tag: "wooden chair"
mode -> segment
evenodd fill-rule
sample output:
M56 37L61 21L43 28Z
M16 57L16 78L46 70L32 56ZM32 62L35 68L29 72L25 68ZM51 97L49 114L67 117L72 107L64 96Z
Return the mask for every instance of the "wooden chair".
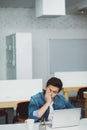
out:
M84 88L80 88L78 92L76 97L73 98L72 96L70 99L71 103L75 106L77 107L81 107L82 111L82 117L84 117L85 109L84 105L85 101L84 97L83 96L83 92L86 91L87 91L87 87L82 87Z
M6 109L0 109L0 117L4 116L5 118L5 123L8 124L8 113L4 110Z
M28 109L29 101L24 101L26 102L19 102L17 105L16 111L16 115L13 119L13 123L20 122L24 122L27 118L28 120Z

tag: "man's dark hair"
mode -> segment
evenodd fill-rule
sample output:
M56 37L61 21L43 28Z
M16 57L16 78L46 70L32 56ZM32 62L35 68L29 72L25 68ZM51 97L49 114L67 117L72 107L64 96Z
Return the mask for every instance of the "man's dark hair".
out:
M63 84L61 80L61 79L54 77L51 78L47 81L46 86L47 87L50 85L52 85L58 88L59 88L59 92L62 88Z

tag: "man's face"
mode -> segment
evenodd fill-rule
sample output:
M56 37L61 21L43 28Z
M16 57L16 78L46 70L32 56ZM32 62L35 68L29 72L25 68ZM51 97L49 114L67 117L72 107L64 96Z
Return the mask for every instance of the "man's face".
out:
M54 98L58 93L59 92L59 88L55 87L57 86L50 85L49 86L48 85L46 89L49 89L50 95L53 100Z

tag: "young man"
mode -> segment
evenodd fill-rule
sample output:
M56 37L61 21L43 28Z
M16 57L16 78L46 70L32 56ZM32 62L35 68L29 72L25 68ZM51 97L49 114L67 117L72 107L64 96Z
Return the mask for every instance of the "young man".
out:
M39 92L39 93L31 97L29 107L29 118L33 118L35 121L35 122L39 121L43 121L44 119L47 120L52 120L52 116L53 110L63 109L68 108L74 108L74 107L69 101L65 99L63 95L59 94L59 93L62 89L63 83L62 85L62 81L59 78L53 77L51 78L47 81L47 82L45 90L43 92Z

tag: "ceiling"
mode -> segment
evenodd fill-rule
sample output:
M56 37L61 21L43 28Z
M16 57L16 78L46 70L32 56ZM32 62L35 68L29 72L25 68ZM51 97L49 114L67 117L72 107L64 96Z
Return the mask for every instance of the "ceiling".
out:
M83 15L87 14L87 0L66 0L66 7L67 13L72 14L85 14Z
M66 12L69 14L73 13L78 14L87 14L87 0L65 0L66 2ZM0 8L35 8L35 0L0 0Z
M34 8L35 6L35 0L0 0L0 8Z

